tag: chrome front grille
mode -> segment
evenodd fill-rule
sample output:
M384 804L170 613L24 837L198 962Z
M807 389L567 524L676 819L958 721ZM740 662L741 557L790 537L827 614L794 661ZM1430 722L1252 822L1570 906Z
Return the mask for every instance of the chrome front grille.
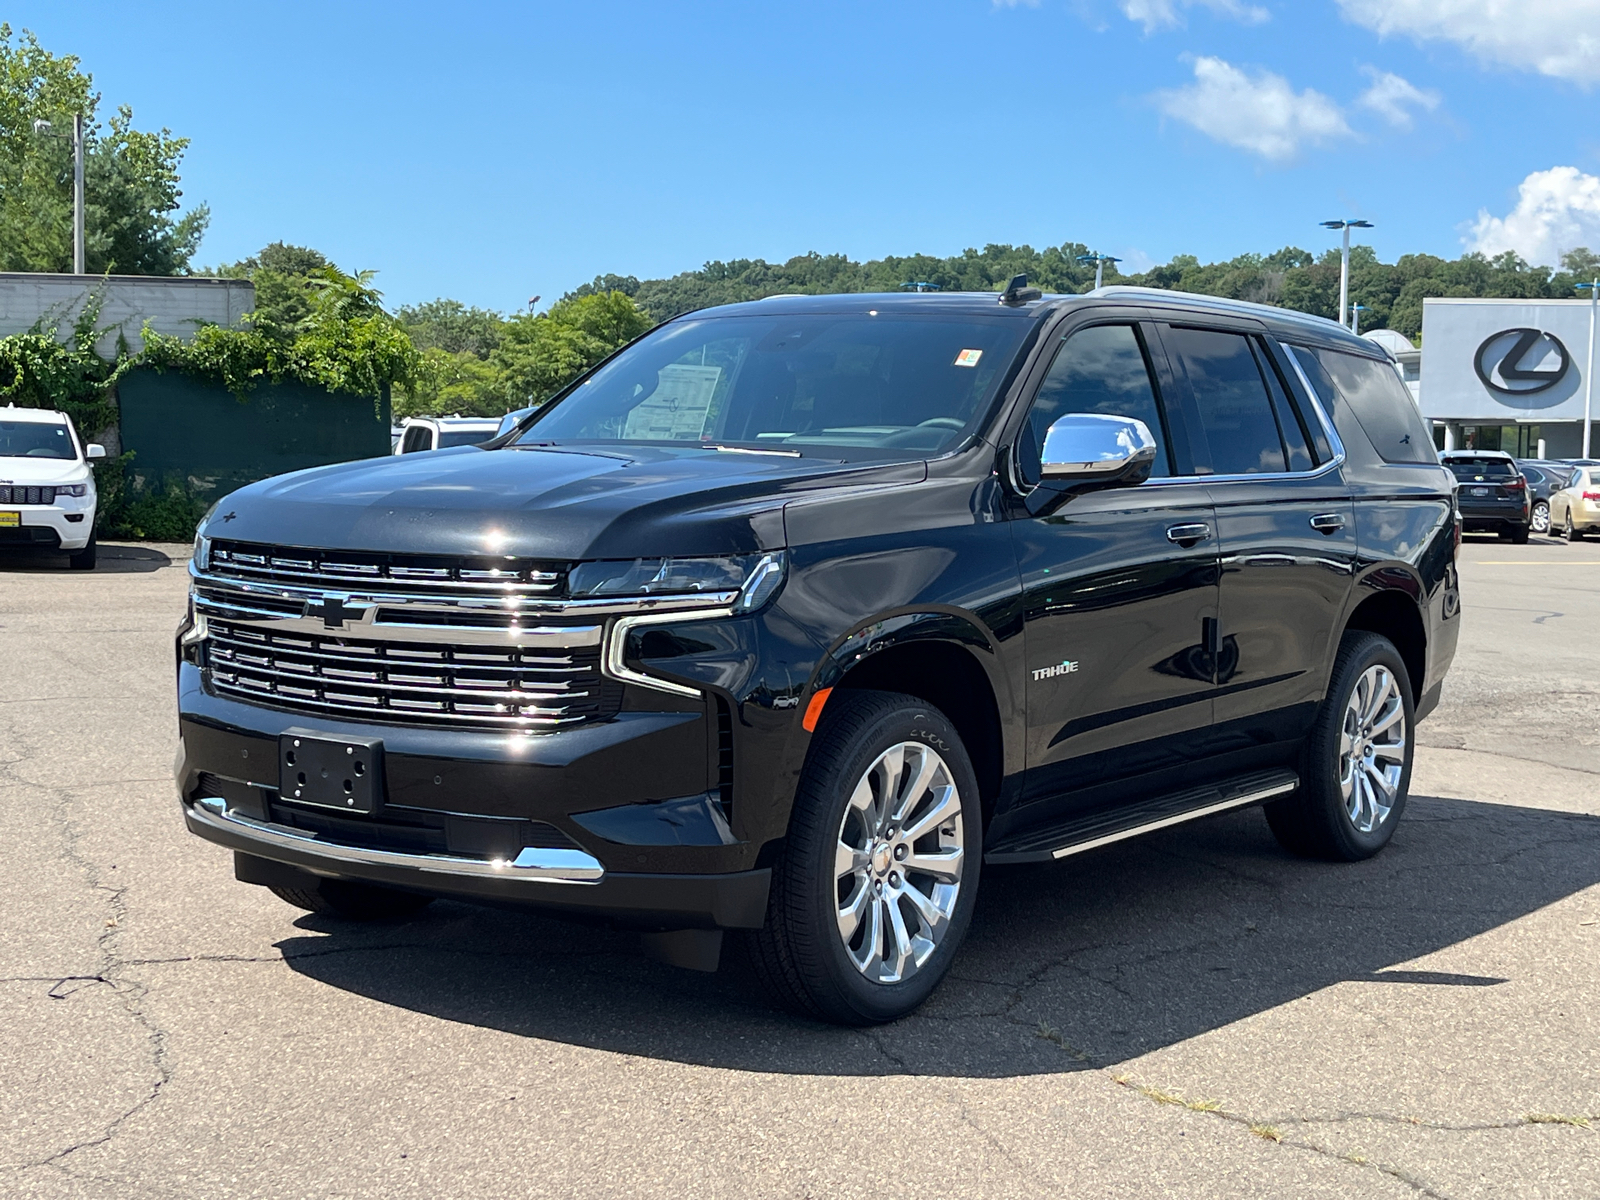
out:
M563 594L567 565L519 558L486 556L466 558L311 549L219 540L212 542L207 570L214 577L250 583L325 590L380 589L387 595L433 600L479 600L493 602L526 598L556 598Z
M601 678L599 646L531 647L380 641L338 636L316 636L212 619L208 621L204 663L206 677L215 692L277 708L333 714L354 720L534 731L559 729L607 714L616 704L615 688Z

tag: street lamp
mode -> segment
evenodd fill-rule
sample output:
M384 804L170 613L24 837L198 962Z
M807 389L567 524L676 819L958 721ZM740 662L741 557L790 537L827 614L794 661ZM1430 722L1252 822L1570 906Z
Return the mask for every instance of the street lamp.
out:
M1600 303L1600 278L1594 281L1575 285L1577 290L1589 292L1591 303L1587 368L1585 374L1585 404L1581 458L1590 458L1591 445L1593 382L1595 366L1596 321L1597 307Z
M1352 333L1359 334L1359 313L1371 310L1358 302L1351 306L1351 321L1350 328Z
M1098 290L1102 285L1104 264L1109 263L1114 264L1123 261L1118 258L1097 253L1090 253L1076 256L1076 261L1086 264L1090 262L1095 263L1096 268L1094 289Z
M1348 296L1350 261L1350 228L1373 228L1372 224L1364 220L1347 221L1341 220L1323 221L1321 226L1334 230L1342 230L1341 284L1340 289L1339 321L1341 325L1348 325Z
M85 199L83 113L76 113L73 118L73 130L71 136L74 160L73 193L74 210L73 227L73 273L79 275L86 274L85 255ZM49 134L52 124L48 120L34 119L33 130L36 136L60 138L64 135Z

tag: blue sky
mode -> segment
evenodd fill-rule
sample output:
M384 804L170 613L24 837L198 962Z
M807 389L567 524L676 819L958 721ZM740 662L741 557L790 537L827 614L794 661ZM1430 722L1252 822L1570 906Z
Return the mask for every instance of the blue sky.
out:
M604 271L659 277L718 259L839 251L859 259L1004 242L1046 245L1076 239L1139 266L1191 252L1206 260L1295 244L1317 251L1335 242L1316 222L1341 215L1370 219L1379 255L1513 248L1540 262L1578 243L1600 248L1600 113L1590 79L1600 79L1600 0L932 0L871 3L547 3L180 5L13 0L7 19L58 53L79 54L108 105L131 103L140 127L166 126L193 139L184 167L185 198L210 204L213 218L199 261L231 261L279 239L318 247L347 269L372 268L394 304L446 296L505 310L551 299Z

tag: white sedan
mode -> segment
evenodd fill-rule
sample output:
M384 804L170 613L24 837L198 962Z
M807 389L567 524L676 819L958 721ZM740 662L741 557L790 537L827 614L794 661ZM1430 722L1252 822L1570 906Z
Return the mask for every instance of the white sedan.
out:
M0 409L0 548L28 547L66 551L73 569L92 570L96 561L95 521L97 498L90 461L106 457L104 448L97 444L83 445L67 414L55 411L12 406Z

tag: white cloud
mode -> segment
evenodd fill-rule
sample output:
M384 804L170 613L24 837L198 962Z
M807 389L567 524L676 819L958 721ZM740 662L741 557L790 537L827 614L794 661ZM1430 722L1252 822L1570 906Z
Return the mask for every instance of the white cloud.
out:
M1340 108L1329 98L1311 89L1296 93L1284 77L1265 71L1250 74L1217 57L1201 57L1194 59L1194 84L1155 94L1160 111L1195 128L1217 140L1278 162L1292 159L1301 147L1353 135Z
M1271 19L1268 11L1258 6L1243 3L1239 0L1118 0L1120 9L1131 20L1140 22L1147 34L1159 28L1174 28L1184 24L1184 10L1198 5L1208 9L1217 15L1230 17L1251 24L1263 23Z
M1492 256L1511 249L1532 264L1558 266L1560 254L1581 245L1600 250L1600 177L1586 174L1571 166L1557 166L1546 171L1530 173L1520 185L1518 203L1503 219L1481 209L1466 241L1467 248Z
M1397 74L1379 71L1371 66L1362 68L1373 82L1358 98L1357 103L1380 114L1397 128L1410 129L1413 123L1412 107L1431 112L1439 106L1442 97L1436 91L1421 89Z
M1600 0L1337 0L1346 18L1382 35L1403 34L1420 41L1443 40L1456 43L1486 61L1588 84L1600 73Z

